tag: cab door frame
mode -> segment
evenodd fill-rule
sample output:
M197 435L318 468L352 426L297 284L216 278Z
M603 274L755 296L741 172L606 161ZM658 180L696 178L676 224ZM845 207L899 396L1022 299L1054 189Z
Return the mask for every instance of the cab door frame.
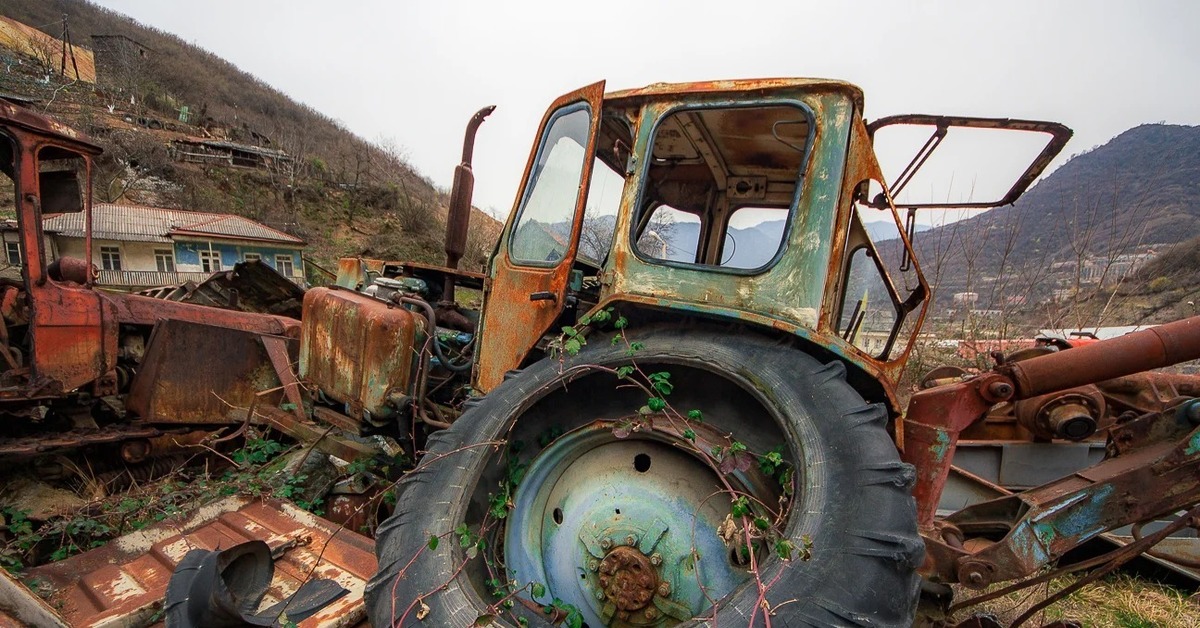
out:
M474 381L475 389L486 392L503 381L504 374L520 365L566 308L570 270L576 260L595 153L595 145L601 118L605 82L601 81L564 95L554 101L544 116L528 160L517 198L498 247L491 261L489 279L487 283ZM545 264L524 263L512 256L512 240L531 193L531 182L536 183L534 169L546 146L548 127L563 109L585 104L590 116L590 124L568 241L560 258Z

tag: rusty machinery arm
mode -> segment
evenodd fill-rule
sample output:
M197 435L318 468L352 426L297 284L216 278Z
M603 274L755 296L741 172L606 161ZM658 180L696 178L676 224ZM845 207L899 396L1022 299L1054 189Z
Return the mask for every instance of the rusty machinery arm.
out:
M1200 500L1200 401L1184 399L1169 412L1146 415L1110 430L1110 457L1093 467L1032 490L969 507L935 522L936 511L961 432L982 418L994 403L1033 397L1200 358L1200 317L1194 317L1082 347L1003 365L970 380L921 391L912 397L904 422L904 460L916 466L917 476L914 492L920 526L927 545L926 575L947 582L957 581L975 587L1026 575L1059 558L1063 553L1112 528L1179 510Z

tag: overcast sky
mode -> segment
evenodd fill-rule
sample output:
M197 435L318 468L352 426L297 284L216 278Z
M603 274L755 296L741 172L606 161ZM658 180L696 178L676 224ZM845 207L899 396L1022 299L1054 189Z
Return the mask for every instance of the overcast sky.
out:
M464 125L475 110L491 103L498 108L479 131L475 161L475 204L507 216L540 118L555 96L605 78L609 90L661 82L782 76L845 78L866 90L866 117L918 112L1056 120L1075 129L1075 137L1055 164L1143 122L1200 125L1200 2L753 2L748 0L669 2L442 2L275 0L216 0L185 4L160 0L92 0L214 52L298 100L313 106L368 140L391 139L404 148L411 164L447 189L459 156ZM959 183L973 181L974 173L944 170Z

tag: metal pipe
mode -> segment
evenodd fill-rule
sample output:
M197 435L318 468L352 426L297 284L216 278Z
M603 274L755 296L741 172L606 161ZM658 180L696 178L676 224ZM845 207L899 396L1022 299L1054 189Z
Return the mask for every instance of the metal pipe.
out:
M1022 399L1133 374L1200 358L1200 315L1118 337L1005 365L998 369L1013 380L1016 390L1013 398Z
M456 167L447 218L445 250L447 256L446 265L448 269L455 270L465 251L470 218L470 213L474 179L472 168L473 151L476 133L480 125L494 110L496 106L487 106L476 112L468 123L464 137L461 163ZM442 300L454 303L454 294L455 278L453 273L446 273Z
M432 343L432 350L442 366L453 372L464 372L470 369L472 365L471 360L463 364L455 364L448 359L443 353L437 341L436 334L436 314L432 307L425 300L401 296L396 297L402 303L416 306L422 308L430 324L430 330L429 332Z

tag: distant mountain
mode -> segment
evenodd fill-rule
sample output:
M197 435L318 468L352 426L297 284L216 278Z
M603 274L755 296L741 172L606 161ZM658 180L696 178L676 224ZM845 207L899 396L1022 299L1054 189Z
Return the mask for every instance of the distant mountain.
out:
M1040 182L1013 205L984 212L976 217L932 229L917 237L915 247L927 277L937 277L936 291L941 301L958 291L987 292L989 286L1022 275L1048 292L1065 281L1054 273L1081 267L1099 258L1111 259L1122 254L1146 250L1151 244L1170 245L1200 235L1200 127L1148 123L1128 130L1101 146L1077 155ZM1008 298L1001 289L995 294Z

